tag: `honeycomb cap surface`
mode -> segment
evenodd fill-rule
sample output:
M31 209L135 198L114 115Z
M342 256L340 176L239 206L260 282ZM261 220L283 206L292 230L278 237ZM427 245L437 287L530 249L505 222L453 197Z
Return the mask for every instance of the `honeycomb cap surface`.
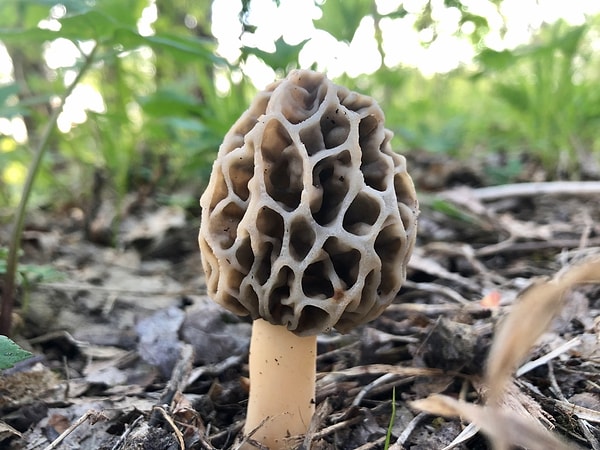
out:
M374 319L392 302L406 277L406 267L415 241L418 204L414 187L406 168L405 158L390 149L392 133L384 128L384 113L373 99L332 83L322 74L305 70L290 72L286 79L273 83L260 93L226 135L214 163L209 183L200 200L202 212L199 242L209 296L232 312L284 326L298 335L315 334L335 328L342 332Z

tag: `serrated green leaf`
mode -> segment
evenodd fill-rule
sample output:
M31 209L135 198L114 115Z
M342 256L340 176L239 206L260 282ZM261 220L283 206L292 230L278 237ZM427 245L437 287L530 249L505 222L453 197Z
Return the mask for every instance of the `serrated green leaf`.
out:
M314 21L315 27L324 30L328 32L340 41L351 42L354 35L362 19L372 12L372 2L361 0L327 0L321 7L322 13L322 17Z
M18 346L17 344L6 336L0 335L0 370L3 370L15 366L13 365L32 356L32 354Z
M256 48L248 47L244 47L242 50L243 59L246 59L248 55L254 55L260 58L270 67L275 70L279 69L284 71L288 69L292 66L296 66L298 62L298 56L304 45L309 40L305 40L296 45L288 45L281 36L275 43L275 52L266 52Z

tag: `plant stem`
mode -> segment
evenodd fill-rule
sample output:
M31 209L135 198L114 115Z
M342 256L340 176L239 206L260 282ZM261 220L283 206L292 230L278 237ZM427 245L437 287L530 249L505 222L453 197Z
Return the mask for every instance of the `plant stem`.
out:
M12 328L12 314L15 297L15 284L18 261L18 253L20 248L27 206L35 180L50 139L58 118L63 109L66 100L91 66L98 46L96 44L88 56L84 54L84 62L77 75L71 84L67 86L60 98L60 105L53 110L49 118L46 126L34 151L33 159L29 167L22 194L14 219L8 251L2 296L0 319L0 334L9 336Z
M286 442L286 438L305 434L310 423L315 407L316 357L316 336L299 337L283 326L273 325L262 319L256 319L253 323L249 360L250 382L250 392L244 433L270 449L285 449L292 448L291 444ZM255 449L252 445L246 444L242 449Z

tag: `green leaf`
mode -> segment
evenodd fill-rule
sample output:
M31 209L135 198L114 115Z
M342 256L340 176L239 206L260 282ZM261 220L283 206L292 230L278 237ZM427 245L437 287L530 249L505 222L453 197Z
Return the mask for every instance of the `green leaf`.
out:
M0 105L4 105L8 99L10 97L17 94L19 91L19 87L16 83L13 83L2 86L0 86Z
M15 366L13 365L32 356L32 354L18 346L17 344L6 336L0 335L0 370L3 370Z
M528 111L531 106L529 96L525 86L519 85L510 85L502 83L498 83L495 88L495 94L516 110L521 112Z
M23 99L14 105L6 105L6 101L10 91L8 89L3 93L4 88L0 88L0 117L11 118L18 115L29 116L31 112L31 107L48 104L52 96L50 94L38 95ZM15 86L17 85L9 85L5 87ZM17 92L12 93L17 94L19 89L17 88ZM3 99L3 94L7 95Z
M188 116L191 114L199 115L200 107L198 101L188 95L168 89L161 89L150 95L140 99L140 103L145 113L156 117L177 116Z
M266 52L256 48L248 47L244 47L242 50L242 57L244 60L251 54L256 56L263 60L270 67L275 70L282 70L284 71L298 64L298 57L300 52L304 45L309 40L305 40L296 45L288 45L281 36L275 43L275 52Z
M432 209L441 213L450 218L474 225L482 226L482 221L476 216L465 211L451 202L436 196L422 196L423 202L424 204L428 204Z
M61 36L59 33L46 29L34 28L26 29L22 29L0 28L0 40L11 43L16 42L27 42L29 45L42 43L46 41L53 40Z
M351 41L363 17L371 14L373 6L371 1L357 0L327 0L321 7L322 13L322 17L314 22L315 27L326 31L340 41L352 42Z
M94 39L100 41L113 42L115 33L122 29L137 30L137 23L147 2L140 0L102 0L93 4L93 8L87 9L83 8L72 11L68 11L66 15L58 21L61 23L60 36L74 40L83 40Z
M18 269L19 273L28 281L33 282L47 282L59 280L65 276L61 272L50 266L46 265L19 264Z
M116 17L107 15L105 13L93 10L79 14L69 15L60 20L61 28L59 33L60 37L67 38L73 40L86 40L109 41L117 30L124 26Z
M508 50L497 51L487 48L480 52L477 58L478 62L483 65L485 69L492 70L503 70L515 64L520 58L515 52Z
M556 40L556 45L560 50L567 58L571 58L577 53L582 42L584 36L588 29L588 26L584 24L584 25L574 27L567 32Z
M189 62L191 57L195 57L211 61L215 63L224 63L224 60L214 55L214 43L210 40L193 37L172 35L163 33L158 35L142 36L135 30L126 28L122 28L115 31L115 40L126 49L132 49L143 45L151 47L154 50L164 50L177 59Z
M17 0L4 0L8 4L12 3L17 4L32 6L46 6L48 9L59 4L64 5L67 9L76 8L82 9L80 8L90 9L90 2L78 0Z

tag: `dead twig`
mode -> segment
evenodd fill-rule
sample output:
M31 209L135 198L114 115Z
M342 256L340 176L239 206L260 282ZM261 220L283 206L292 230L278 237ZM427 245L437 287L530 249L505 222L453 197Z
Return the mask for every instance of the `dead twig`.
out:
M339 430L347 429L349 427L355 424L360 422L364 419L362 415L356 416L339 422L323 429L313 435L313 441L324 438L329 435Z
M519 253L560 248L580 249L581 239L555 239L547 241L537 241L515 242L512 238L498 243L480 248L475 251L477 257L488 257L498 254L515 253ZM600 238L595 238L587 240L587 245L594 246L600 246Z
M456 291L452 289L445 286L434 283L421 282L417 283L409 280L406 280L403 285L404 287L444 296L462 305L470 305L474 303L472 302L461 295Z
M562 392L555 377L553 364L550 360L548 363L548 372L552 390L558 399L558 405L564 410L574 412L574 411L564 405L571 405ZM600 443L589 429L589 426L587 422L575 412L578 424L580 429L591 446L593 450L600 450ZM597 418L600 418L600 414L596 412Z
M370 450L378 447L385 442L387 436L383 436L379 438L372 442L367 443L360 446L353 450Z
M473 189L472 194L477 200L484 201L491 201L505 198L524 197L529 197L541 195L568 195L575 196L600 195L600 182L592 181L582 182L556 181L554 182L538 182L510 184Z
M53 450L68 436L77 428L82 425L85 421L89 419L91 424L94 424L100 420L109 420L102 412L100 412L93 410L89 410L83 415L75 422L70 426L59 436L50 444L43 450Z
M154 406L153 411L153 417L155 412L159 413L169 425L172 428L181 450L185 450L185 442L183 436L181 432L175 423L166 410L162 407L158 406Z
M254 428L246 435L244 436L242 440L235 448L235 450L239 450L244 447L245 444L249 444L256 448L260 450L269 450L268 448L259 442L252 439L252 437L266 422L270 420L270 416L267 416Z
M403 450L405 443L408 439L417 426L428 414L423 412L418 413L407 425L402 432L394 444L389 447L389 450Z
M332 371L329 375L335 376L352 377L365 375L388 374L400 376L437 376L450 374L450 372L446 372L440 369L432 368L405 367L383 364L371 364L373 365L357 366L342 370L336 371Z
M327 397L317 408L315 413L313 416L303 442L301 446L298 450L311 450L311 444L317 431L322 428L324 422L330 415L333 410L330 400Z
M469 304L449 304L451 303L434 304L400 303L391 305L385 310L389 312L408 313L417 313L429 316L435 316L443 314L454 313L459 311L470 314L475 314L488 309L484 307L478 302L469 302Z
M112 450L118 450L125 442L127 438L135 428L140 421L142 420L143 416L144 415L140 415L131 423L132 424L128 426L127 425L125 430L121 435L118 440L111 449Z
M354 399L351 405L355 407L359 406L362 400L370 391L376 387L385 384L397 377L395 374L388 373L381 376L365 386Z

